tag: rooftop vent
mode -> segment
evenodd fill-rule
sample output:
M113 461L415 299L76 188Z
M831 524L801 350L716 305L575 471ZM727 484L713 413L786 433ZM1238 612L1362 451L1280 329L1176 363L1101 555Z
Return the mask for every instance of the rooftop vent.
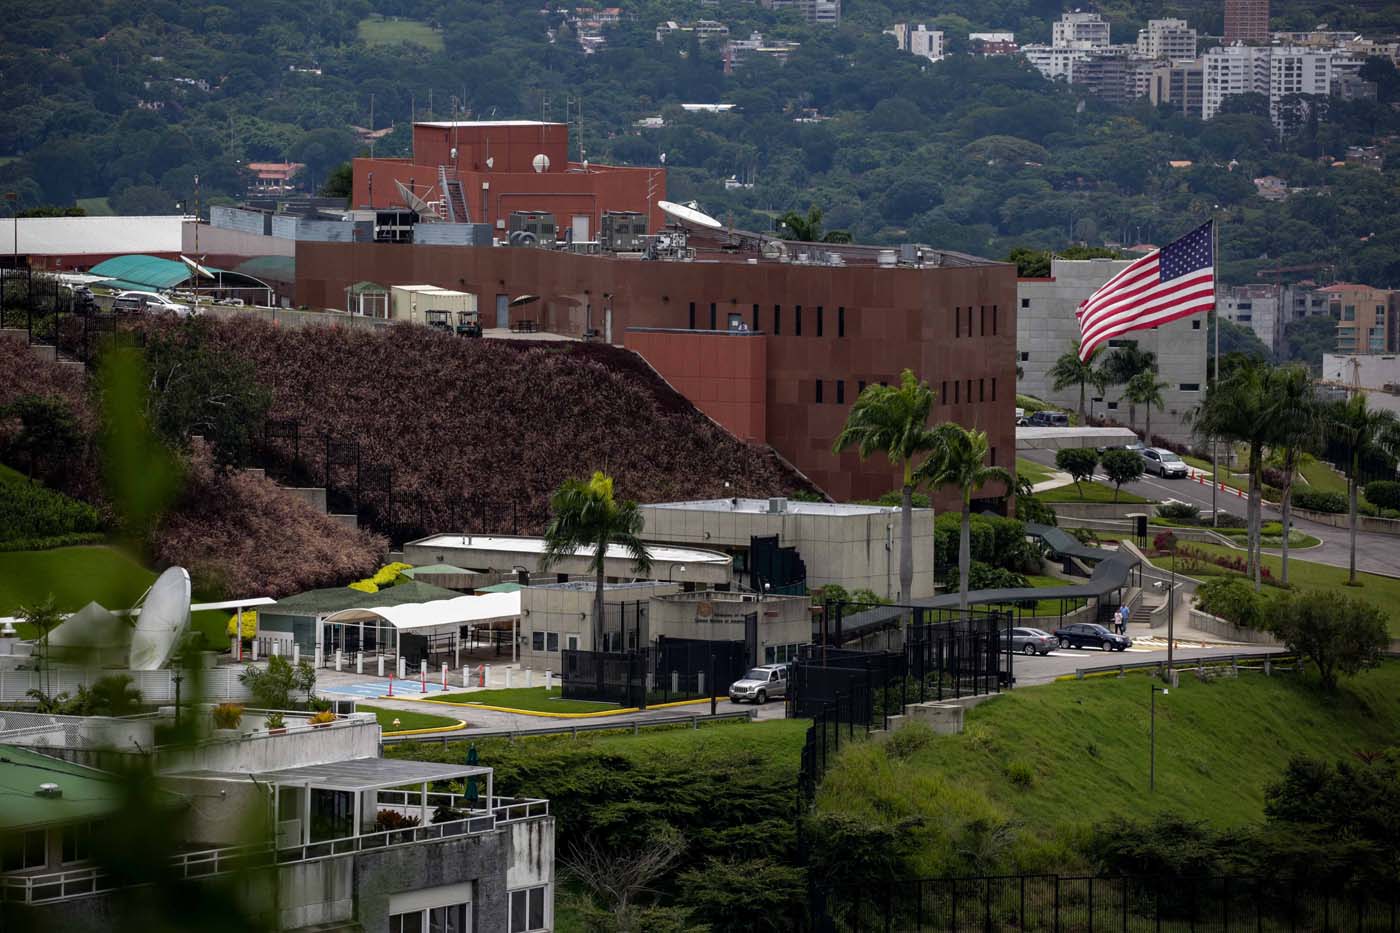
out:
M44 798L59 798L63 795L59 784L47 782L39 785L35 792L36 796Z
M768 510L770 514L784 514L787 510L787 499L783 497L774 497L768 499Z

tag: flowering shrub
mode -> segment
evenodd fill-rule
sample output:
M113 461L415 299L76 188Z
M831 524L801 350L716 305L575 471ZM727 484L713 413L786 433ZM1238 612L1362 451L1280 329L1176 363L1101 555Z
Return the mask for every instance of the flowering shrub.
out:
M242 705L235 703L222 703L212 707L212 717L216 728L223 729L236 729L241 721L243 711Z
M240 636L242 640L250 640L257 634L258 615L256 610L245 609L242 614L242 630ZM226 634L230 637L238 633L238 612L231 614L226 624Z
M378 592L379 588L375 583L367 579L354 582L347 586L352 589L371 594Z

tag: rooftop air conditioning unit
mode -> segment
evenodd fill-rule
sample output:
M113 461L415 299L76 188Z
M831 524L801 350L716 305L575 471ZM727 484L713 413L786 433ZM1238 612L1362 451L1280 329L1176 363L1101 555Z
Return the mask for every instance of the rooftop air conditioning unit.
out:
M768 510L770 514L782 514L787 512L787 499L783 497L773 497L768 499Z

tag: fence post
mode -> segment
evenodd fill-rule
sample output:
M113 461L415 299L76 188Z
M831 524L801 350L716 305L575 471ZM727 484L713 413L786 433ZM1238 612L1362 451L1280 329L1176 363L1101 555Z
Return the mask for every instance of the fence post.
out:
M1088 933L1093 933L1094 927L1094 878L1091 876L1088 880Z
M1054 877L1053 907L1054 921L1054 929L1055 933L1059 933L1060 927L1060 878L1057 873Z
M993 928L992 924L991 907L991 888L992 882L990 877L984 880L984 926L986 933L992 933Z

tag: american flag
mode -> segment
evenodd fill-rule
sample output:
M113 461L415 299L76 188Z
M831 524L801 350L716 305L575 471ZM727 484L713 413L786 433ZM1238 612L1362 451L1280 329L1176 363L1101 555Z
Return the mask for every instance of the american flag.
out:
M1176 241L1133 262L1093 293L1076 311L1081 333L1080 360L1087 361L1096 348L1111 338L1130 331L1149 328L1215 308L1215 291L1212 222L1207 222Z

